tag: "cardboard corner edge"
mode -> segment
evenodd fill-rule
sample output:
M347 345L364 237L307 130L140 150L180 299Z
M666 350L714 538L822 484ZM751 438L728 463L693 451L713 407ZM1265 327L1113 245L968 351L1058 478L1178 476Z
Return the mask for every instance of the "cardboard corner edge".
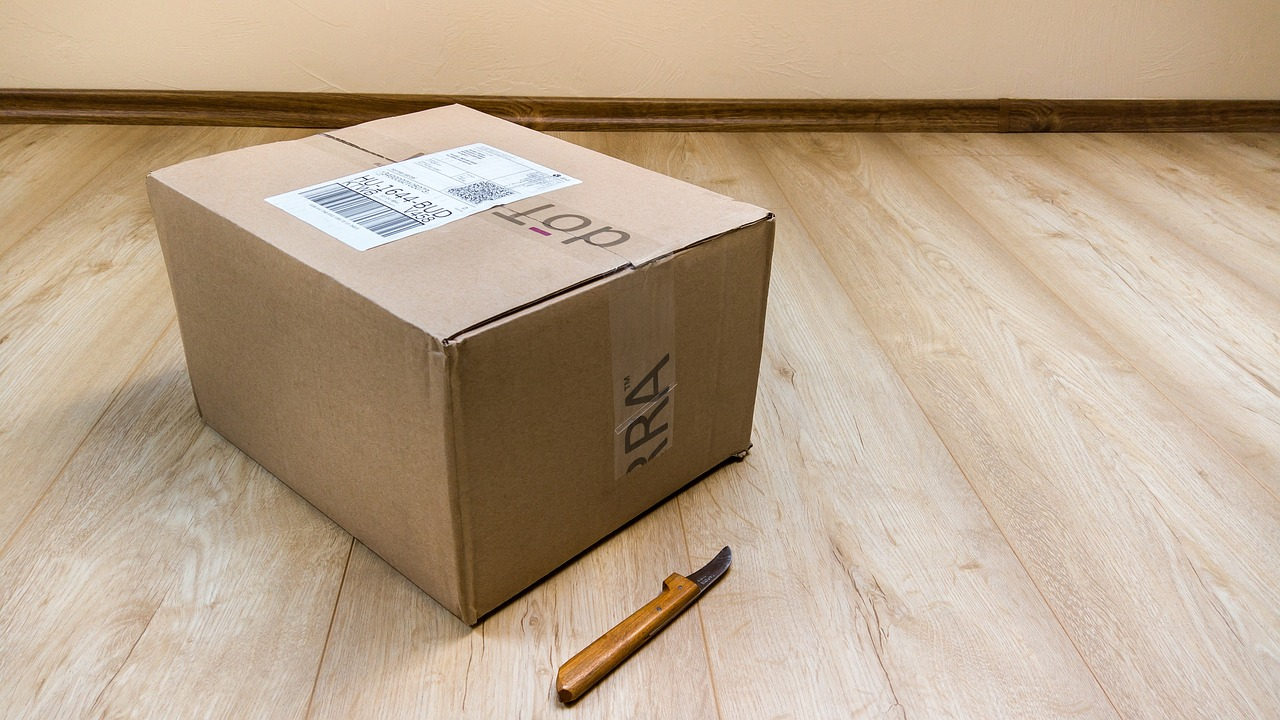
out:
M469 536L471 529L470 520L464 511L462 495L462 480L465 476L465 469L461 466L464 455L460 449L460 444L465 441L465 435L459 427L460 380L459 371L459 361L465 345L455 340L442 340L440 350L445 363L444 374L448 389L448 401L444 420L448 461L450 466L448 473L448 497L455 554L454 562L457 608L447 608L469 627L476 627L482 615L476 611L472 549Z

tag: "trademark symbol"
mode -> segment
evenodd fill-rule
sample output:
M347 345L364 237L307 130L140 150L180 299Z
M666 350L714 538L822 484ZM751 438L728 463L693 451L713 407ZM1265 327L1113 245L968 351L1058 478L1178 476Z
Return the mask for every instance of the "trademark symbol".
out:
M660 372L670 360L669 352L639 381L639 385L628 391L624 401L624 407L642 407L641 411L630 420L622 437L626 457L632 460L626 469L629 473L646 464L660 454L670 442L670 412L664 418L663 413L670 403L673 384L663 386L659 378ZM653 448L650 454L636 457L632 454L643 448ZM624 386L630 387L630 376L624 376ZM656 448L652 442L657 441Z

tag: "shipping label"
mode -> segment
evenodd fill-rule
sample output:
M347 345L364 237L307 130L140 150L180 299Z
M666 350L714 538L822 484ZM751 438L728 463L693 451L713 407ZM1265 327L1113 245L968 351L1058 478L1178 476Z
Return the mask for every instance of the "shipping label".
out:
M356 249L365 250L429 230L502 204L506 204L579 183L579 180L482 143L477 143L378 167L275 196L265 200Z

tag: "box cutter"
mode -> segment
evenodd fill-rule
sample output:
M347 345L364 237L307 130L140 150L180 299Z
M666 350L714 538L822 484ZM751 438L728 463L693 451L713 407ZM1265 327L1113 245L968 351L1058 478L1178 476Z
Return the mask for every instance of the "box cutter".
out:
M728 570L732 561L732 550L726 546L707 565L686 577L674 572L663 581L663 590L657 597L607 632L561 666L557 676L556 690L560 701L566 703L576 700L643 645L690 605Z

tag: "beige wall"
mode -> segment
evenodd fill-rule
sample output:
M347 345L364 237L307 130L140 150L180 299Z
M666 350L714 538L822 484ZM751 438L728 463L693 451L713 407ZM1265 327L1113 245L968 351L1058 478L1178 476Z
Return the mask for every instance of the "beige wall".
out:
M0 87L144 88L612 96L724 97L1085 97L1280 98L1280 2L1273 0L706 0L702 2L589 0L236 0L195 2L147 0L1 0L0 5Z

